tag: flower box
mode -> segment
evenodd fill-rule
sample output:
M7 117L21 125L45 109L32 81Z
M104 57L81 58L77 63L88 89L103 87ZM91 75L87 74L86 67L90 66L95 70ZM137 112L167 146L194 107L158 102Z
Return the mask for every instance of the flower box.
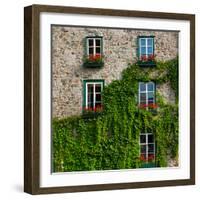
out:
M102 115L102 114L103 109L101 105L100 107L90 108L91 107L85 108L83 110L82 118L85 119L92 119L96 118L101 115Z
M95 54L97 55L90 55L85 57L83 63L83 67L88 68L102 68L104 65L103 59L101 55L99 54Z
M155 162L145 162L141 164L140 168L151 168L156 167L156 166Z
M138 61L137 60L137 64L141 67L155 67L156 66L155 55L142 55Z

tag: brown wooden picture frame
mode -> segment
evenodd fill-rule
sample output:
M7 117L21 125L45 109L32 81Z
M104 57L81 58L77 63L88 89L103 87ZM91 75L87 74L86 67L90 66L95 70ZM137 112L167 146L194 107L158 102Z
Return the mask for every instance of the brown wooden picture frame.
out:
M88 8L39 5L34 5L25 7L24 12L24 191L31 194L63 193L68 192L76 192L91 191L106 190L121 189L140 188L183 185L190 185L195 184L195 16L191 14L184 14L170 13L134 11ZM168 180L144 182L118 183L107 184L85 185L60 187L48 187L46 188L40 187L40 118L40 104L39 100L40 92L40 81L39 77L40 73L40 54L39 49L40 41L40 37L39 33L40 29L40 12L59 13L68 13L81 14L114 16L129 17L152 18L172 20L186 20L190 22L190 178L181 180Z

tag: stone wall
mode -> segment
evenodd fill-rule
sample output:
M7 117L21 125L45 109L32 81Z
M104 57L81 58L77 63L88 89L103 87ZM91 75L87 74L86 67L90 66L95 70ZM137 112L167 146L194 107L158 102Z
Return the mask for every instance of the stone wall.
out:
M98 28L78 27L56 26L52 26L52 102L52 109L53 117L59 117L59 118L72 116L81 114L82 110L83 92L83 80L88 79L105 79L105 85L110 83L114 80L121 78L121 72L131 63L135 62L137 58L137 37L141 35L155 35L155 54L157 60L169 60L175 58L178 53L178 32L132 30L134 29L120 29ZM103 36L103 43L104 67L100 69L91 69L83 68L83 57L85 53L85 36ZM163 95L167 101L174 102L175 97L173 92L170 88L169 83L162 86L158 86L158 89Z

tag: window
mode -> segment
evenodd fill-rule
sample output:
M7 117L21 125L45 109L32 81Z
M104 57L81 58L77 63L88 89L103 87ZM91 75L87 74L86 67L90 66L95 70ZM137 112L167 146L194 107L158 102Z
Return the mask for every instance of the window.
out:
M139 58L140 60L145 59L153 59L154 55L154 37L152 36L144 37L146 36L142 37L144 36L140 37L139 38Z
M92 111L98 111L102 109L102 93L104 85L104 80L85 80L84 83L84 109Z
M87 40L87 55L90 56L95 56L99 57L97 56L101 57L102 55L102 38L100 37L88 37Z
M86 48L85 55L83 61L83 67L90 68L100 68L104 66L103 55L103 46L102 37L86 37Z
M147 109L152 107L152 109L155 105L155 84L153 82L149 82L145 83L146 82L140 82L139 85L139 106L142 108L147 108Z
M140 136L140 160L145 163L152 162L156 161L155 160L155 148L154 135L151 133L141 133Z

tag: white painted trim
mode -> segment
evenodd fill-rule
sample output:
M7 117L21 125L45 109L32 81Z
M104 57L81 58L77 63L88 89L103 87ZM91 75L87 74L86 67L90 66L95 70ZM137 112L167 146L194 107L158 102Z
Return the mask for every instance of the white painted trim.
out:
M102 39L101 37L93 37L95 38L91 37L92 38L88 37L87 40L87 46L86 44L87 52L88 57L89 55L89 46L90 48L89 44L89 40L93 40L93 54L95 57L96 53L96 47L99 47L100 49L100 56L101 54L102 45L101 47ZM100 46L96 46L96 40L100 40Z
M95 85L100 84L101 86L101 92L103 91L103 81L99 80L101 81L92 82L85 80L86 82L85 86L86 84L86 91L85 89L86 93L85 91L86 98L85 96L86 101L86 105L85 105L87 110L88 106L88 85L91 84L93 85L93 102L94 100L93 108L95 108L96 100L96 96ZM101 93L98 92L100 95Z
M145 135L145 141L147 142L143 143L142 144L139 140L140 148L140 157L142 153L141 152L141 146L144 145L146 146L146 157L147 155L146 159L146 163L148 163L149 154L148 149L149 147L148 146L149 144L153 144L154 146L153 145L154 149L153 147L154 160L155 162L155 155L156 157L155 152L155 138L153 133L140 133L140 137L141 135ZM149 143L148 141L148 137L149 135L153 135L154 141L153 143ZM140 141L140 138L139 139Z

